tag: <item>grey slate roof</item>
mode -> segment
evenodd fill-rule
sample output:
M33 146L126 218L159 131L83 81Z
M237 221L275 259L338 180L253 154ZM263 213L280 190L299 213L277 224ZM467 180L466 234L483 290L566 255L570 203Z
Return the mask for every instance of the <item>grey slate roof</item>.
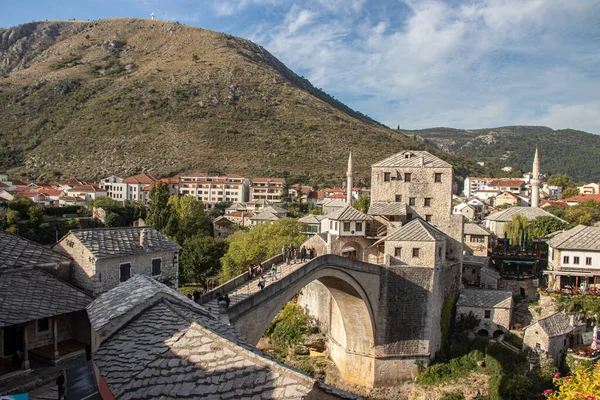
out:
M397 202L372 202L369 208L368 213L370 215L379 215L388 216L407 215L407 208L406 204Z
M327 215L326 214L326 218L333 220L344 221L364 221L370 219L367 215L356 209L351 206L346 206L345 208L337 210Z
M490 257L483 256L463 255L463 265L467 264L470 265L488 266L489 264Z
M7 268L0 273L0 328L8 326L83 310L93 299L82 291L55 277L49 273L35 267L24 267L22 268Z
M484 228L476 224L472 223L465 223L464 226L464 234L473 235L478 235L489 236L492 234Z
M421 163L420 158L423 157L425 167L438 168L450 168L453 166L446 162L426 151L406 150L408 151L403 151L376 163L371 166L376 167L420 167ZM408 159L405 155L409 153L410 157Z
M118 306L130 303L126 295L127 291L136 291L131 299L134 303L146 307L133 314L119 314L126 317L119 329L104 339L94 355L94 361L113 395L118 399L210 398L215 399L249 398L266 399L301 399L316 387L338 398L352 398L352 395L339 391L283 365L240 340L232 327L212 319L204 309L175 291L145 277L134 277L113 289L117 294L106 293L99 298L103 305L99 308L93 304L90 308L99 311L103 308L116 310L115 318L119 315ZM146 297L156 290L160 292L158 296Z
M553 337L567 334L574 330L574 328L569 322L569 317L563 312L565 311L561 311L554 314L536 321L539 325L549 337Z
M487 216L485 220L504 222L511 222L514 216L523 216L530 220L535 219L539 217L549 216L557 219L564 222L563 220L544 210L540 208L530 207L512 207L503 211Z
M596 251L600 251L600 227L579 225L569 230L555 235L549 242L549 246L560 249L571 250Z
M262 212L250 218L250 220L257 221L274 221L283 218L276 215L272 212L268 211L264 212Z
M19 236L0 230L0 269L7 267L42 265L47 264L70 263L70 258L56 252Z
M492 308L510 308L512 303L512 292L508 291L476 289L464 289L460 291L459 299L457 303L457 307L469 307Z
M309 224L320 224L320 221L326 217L322 215L317 215L309 214L297 220L300 221L298 222Z
M389 235L379 241L429 241L444 240L446 239L446 235L430 224L420 218L416 218L411 221L392 231Z
M79 229L70 231L97 259L118 257L128 255L142 254L150 252L172 251L176 251L180 249L179 245L156 230L151 227L128 227L124 228ZM148 241L148 247L143 247L140 243L140 233L145 229Z
M271 205L271 206L266 207L260 211L265 212L270 212L274 214L286 214L286 216L288 212L286 209L279 207L275 205Z

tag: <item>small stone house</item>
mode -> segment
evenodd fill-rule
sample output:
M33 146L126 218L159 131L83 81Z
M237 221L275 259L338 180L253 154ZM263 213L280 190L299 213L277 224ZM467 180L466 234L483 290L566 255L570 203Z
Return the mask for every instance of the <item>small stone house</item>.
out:
M225 238L235 232L235 223L226 217L224 216L219 216L213 220L213 236L216 238Z
M490 245L489 240L491 233L482 227L476 224L472 223L465 223L464 226L463 238L467 253L474 256L488 256L488 249Z
M586 326L577 323L574 317L567 315L563 310L547 317L538 320L525 328L523 340L523 349L530 349L548 357L551 357L555 365L559 366L563 356L569 348L576 344L580 343L580 333Z
M513 303L512 292L495 290L472 289L471 288L461 290L457 304L456 316L467 315L472 312L480 321L480 325L474 330L480 335L497 337L501 334L509 331L512 314Z
M356 397L294 370L265 355L256 348L245 343L231 326L219 322L205 309L175 290L171 289L149 277L138 275L98 297L87 309L92 327L93 364L99 390L103 398L122 399L204 398L225 399L237 398L258 399L352 399Z
M84 229L72 230L57 243L54 248L68 254L74 261L73 277L75 284L91 293L94 297L111 289L135 275L143 275L150 276L172 287L178 288L178 254L180 249L179 245L151 227L127 227L120 228Z

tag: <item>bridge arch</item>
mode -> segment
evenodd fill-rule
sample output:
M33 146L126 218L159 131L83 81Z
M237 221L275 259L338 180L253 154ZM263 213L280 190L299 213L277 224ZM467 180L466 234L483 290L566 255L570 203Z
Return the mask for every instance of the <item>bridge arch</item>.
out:
M378 301L381 270L377 266L333 255L325 255L316 259L252 296L232 306L228 311L230 323L252 344L256 344L270 323L287 302L298 292L313 282L329 294L329 310L321 310L329 313L331 333L328 335L329 341L330 356L346 381L369 386L373 385L373 375L365 372L374 370L374 359L377 334L376 306ZM314 301L319 301L317 292Z

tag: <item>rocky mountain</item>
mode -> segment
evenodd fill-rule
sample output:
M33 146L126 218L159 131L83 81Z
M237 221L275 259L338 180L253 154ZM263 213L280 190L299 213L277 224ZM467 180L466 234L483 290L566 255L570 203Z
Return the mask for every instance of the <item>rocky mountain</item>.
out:
M465 155L476 161L482 161L491 163L498 167L514 166L518 165L525 171L530 171L535 148L539 148L542 172L546 174L565 173L578 180L585 182L600 180L600 136L580 131L568 129L560 130L553 130L547 127L529 126L508 126L488 129L464 130L445 128L435 128L410 131L404 129L403 134L414 136L428 144L432 145L445 152Z
M404 148L429 148L424 144L390 129L355 111L312 86L308 80L298 76L263 48L249 41L229 35L175 23L137 19L113 19L89 22L69 21L31 23L0 31L0 169L13 174L49 179L72 176L93 179L113 174L125 175L144 170L160 176L209 170L253 175L280 176L286 171L292 174L308 176L310 181L343 180L348 152L353 151L358 176L368 180L372 163ZM465 158L436 153L453 162L459 171L474 170L477 166Z

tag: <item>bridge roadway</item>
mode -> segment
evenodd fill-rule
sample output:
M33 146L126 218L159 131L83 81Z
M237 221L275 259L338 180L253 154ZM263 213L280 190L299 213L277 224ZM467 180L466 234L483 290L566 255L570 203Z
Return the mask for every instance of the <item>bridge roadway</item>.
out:
M220 294L223 295L228 294L230 298L230 308L261 290L258 285L259 277L255 277L251 280L245 282L231 291ZM276 264L277 268L277 280L282 279L303 266L312 260L308 260L305 262L298 261L287 264L283 262ZM216 298L202 305L207 308L215 318L220 319L227 318L227 316L219 313L219 307ZM267 272L266 270L262 275L266 283L265 288L276 282L272 280L270 267ZM229 322L226 320L222 322Z

